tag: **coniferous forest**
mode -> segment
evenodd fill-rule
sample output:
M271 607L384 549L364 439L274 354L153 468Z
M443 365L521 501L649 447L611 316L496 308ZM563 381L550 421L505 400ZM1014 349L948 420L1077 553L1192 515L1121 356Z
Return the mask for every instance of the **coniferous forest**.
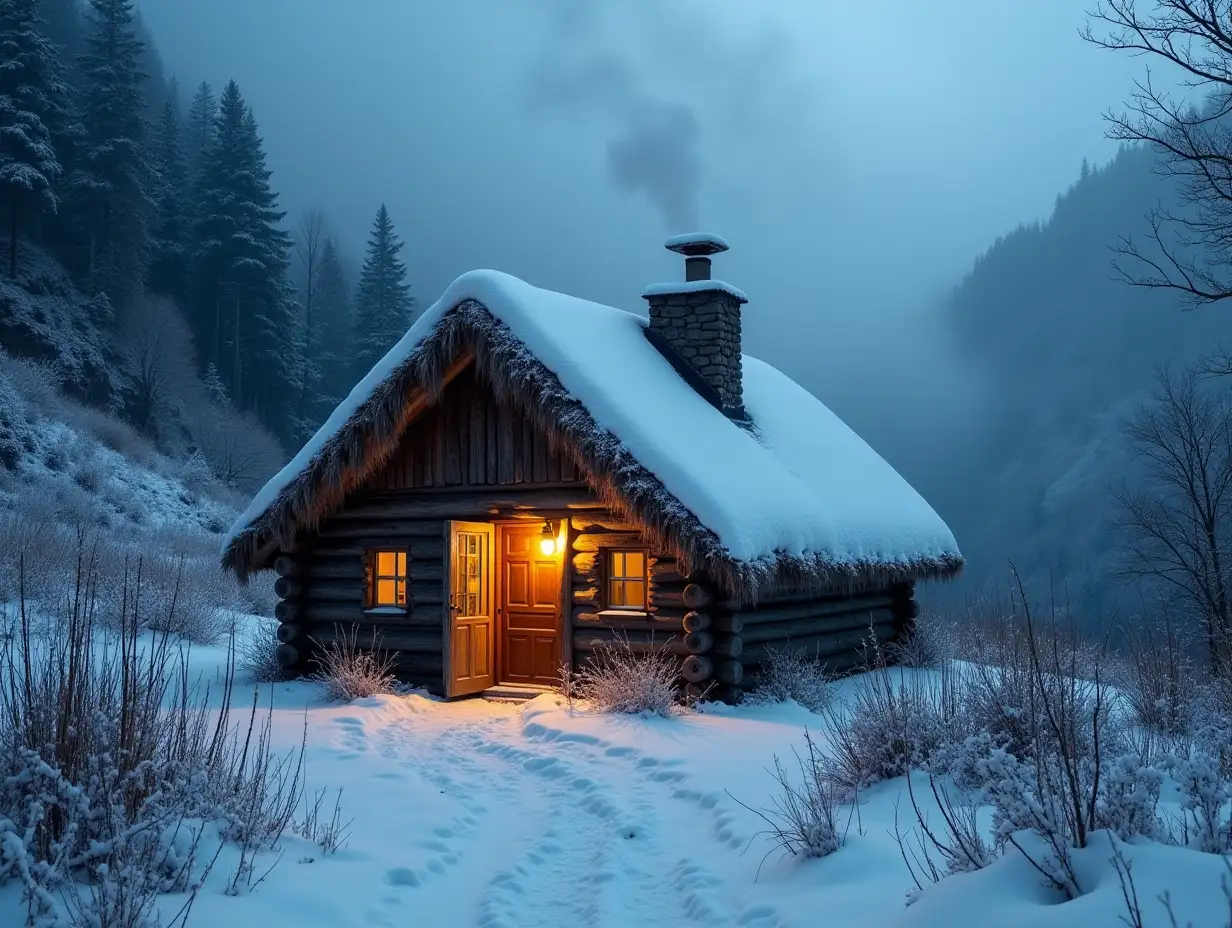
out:
M415 306L392 217L380 205L360 275L353 274L322 210L288 218L263 148L259 116L233 79L184 88L169 76L132 0L0 0L0 86L0 206L4 288L0 293L0 348L59 366L65 390L126 420L168 452L210 456L200 423L209 421L268 449L268 457L283 457L311 435L353 383L407 329ZM54 291L58 299L51 313L28 303ZM212 468L227 481L226 461Z

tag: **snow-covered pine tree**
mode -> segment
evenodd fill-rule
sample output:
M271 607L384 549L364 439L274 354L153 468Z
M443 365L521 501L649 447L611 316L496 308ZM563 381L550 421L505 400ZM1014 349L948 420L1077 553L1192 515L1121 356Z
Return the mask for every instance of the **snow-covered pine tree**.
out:
M247 290L245 302L252 313L251 335L240 344L241 371L249 371L249 407L259 412L266 426L281 438L295 440L294 410L302 364L300 357L302 349L297 336L293 297L289 281L290 255L293 244L291 236L281 225L286 213L278 208L277 195L270 184L272 173L268 168L262 141L252 108L246 108L243 125L246 170L241 177L246 183L252 237L258 247L255 259L240 267L242 282Z
M39 0L38 6L40 18L45 22L45 34L57 49L62 65L67 69L74 65L78 56L83 49L84 39L84 26L81 7L79 0Z
M347 395L354 383L354 365L351 353L352 310L350 297L351 287L334 240L327 236L322 250L314 302L315 317L314 328L318 341L314 356L319 382L309 414L313 422L318 426L327 418L341 399Z
M317 426L313 411L321 386L318 362L321 346L317 305L317 297L323 251L328 237L328 222L322 208L311 208L302 217L295 236L295 255L296 259L295 286L299 307L301 362L299 377L299 396L296 404L294 430L295 443L302 443L315 431Z
M35 213L56 211L58 204L56 185L62 170L52 142L51 126L62 111L61 97L67 92L61 77L55 48L43 33L38 11L38 0L0 0L0 58L5 64L0 70L0 197L8 213L8 268L10 277L16 278L19 236Z
M205 155L214 139L218 114L218 104L210 84L203 80L196 90L189 107L186 121L185 152L191 175L195 180L199 175Z
M154 180L153 197L155 207L151 261L148 274L148 287L152 292L168 296L182 304L186 293L189 183L188 171L183 148L183 127L176 93L171 93L165 103L155 131L151 153Z
M204 157L195 195L197 219L191 237L193 248L190 272L190 316L203 360L214 364L236 407L258 410L266 424L278 434L288 438L300 364L287 278L290 238L280 225L285 213L278 209L256 123L234 80L222 92L213 140Z
M353 335L354 372L357 378L363 376L408 329L415 302L410 294L405 263L399 257L402 248L386 206L382 203L375 218L358 288L355 307Z
M81 152L79 196L82 202L83 225L89 248L87 275L92 292L105 291L118 309L135 296L143 284L149 254L150 172L144 147L146 131L144 89L146 78L140 66L145 47L136 30L132 0L89 0L86 46L79 62L83 83L80 108L85 137Z
M208 400L219 406L226 406L230 402L226 387L221 378L216 365L212 362L207 365L203 378L203 384Z

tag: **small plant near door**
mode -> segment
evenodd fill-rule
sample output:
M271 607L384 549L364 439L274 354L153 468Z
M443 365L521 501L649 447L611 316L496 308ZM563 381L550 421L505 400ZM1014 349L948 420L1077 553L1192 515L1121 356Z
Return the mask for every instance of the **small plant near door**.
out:
M573 700L583 700L596 712L607 714L631 714L654 715L666 718L678 716L689 711L681 701L677 683L680 673L679 660L663 646L635 647L624 637L597 643L590 657L576 670L566 667L561 670L561 691L572 706Z
M314 660L319 669L312 675L312 680L319 685L325 698L331 701L347 702L383 693L393 693L396 680L393 672L394 656L382 650L382 637L374 631L368 644L359 643L357 627L353 625L346 629L335 626L333 638L327 645L312 639L322 653Z

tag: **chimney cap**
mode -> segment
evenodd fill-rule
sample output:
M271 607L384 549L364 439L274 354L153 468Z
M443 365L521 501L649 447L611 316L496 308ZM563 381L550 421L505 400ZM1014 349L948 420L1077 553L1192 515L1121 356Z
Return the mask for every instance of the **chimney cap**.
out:
M715 234L702 232L693 232L670 237L665 242L665 247L669 250L687 257L694 257L707 256L729 250L729 245L724 239Z

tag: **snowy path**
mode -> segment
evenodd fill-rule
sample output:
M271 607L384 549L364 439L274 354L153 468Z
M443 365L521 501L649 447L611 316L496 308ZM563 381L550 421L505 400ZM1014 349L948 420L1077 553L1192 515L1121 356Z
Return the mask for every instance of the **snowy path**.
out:
M411 852L397 840L380 842L401 857L382 861L387 890L367 913L369 924L400 924L400 912L428 909L449 924L502 928L708 924L771 928L785 923L770 904L752 903L712 866L713 857L744 870L757 862L741 854L750 836L733 832L729 816L718 809L720 796L691 788L680 759L662 758L585 733L565 732L530 719L518 707L455 708L429 704L399 717L396 703L385 703L379 713L341 713L332 719L336 759L374 768L378 783L416 782L436 794L432 817L442 821L410 840Z

